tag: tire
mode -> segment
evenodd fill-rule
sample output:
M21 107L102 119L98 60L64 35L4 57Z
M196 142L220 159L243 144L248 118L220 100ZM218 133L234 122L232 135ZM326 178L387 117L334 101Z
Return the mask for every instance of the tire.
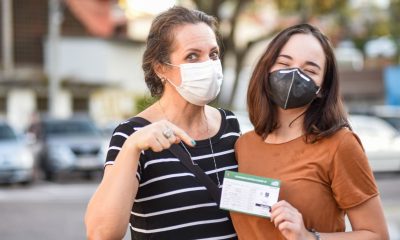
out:
M45 178L45 180L50 181L55 181L57 176L56 177L56 173L51 171L46 171L44 172Z

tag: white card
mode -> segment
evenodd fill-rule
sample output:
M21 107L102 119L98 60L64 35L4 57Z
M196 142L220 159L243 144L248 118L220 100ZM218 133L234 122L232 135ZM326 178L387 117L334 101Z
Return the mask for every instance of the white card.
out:
M225 171L224 179L221 198L220 207L222 209L244 213L264 217L270 217L270 207L278 201L280 186L280 180L273 179L229 171Z

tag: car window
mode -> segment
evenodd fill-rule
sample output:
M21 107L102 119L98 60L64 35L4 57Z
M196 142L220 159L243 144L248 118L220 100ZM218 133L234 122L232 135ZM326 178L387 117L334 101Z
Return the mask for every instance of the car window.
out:
M14 132L9 126L5 125L0 125L0 141L11 140L16 140L17 138L16 134Z
M49 121L51 122L47 122L44 126L44 134L48 136L75 135L98 135L99 133L97 129L91 122L83 121Z
M400 117L380 117L383 119L393 126L394 127L399 130L400 130Z

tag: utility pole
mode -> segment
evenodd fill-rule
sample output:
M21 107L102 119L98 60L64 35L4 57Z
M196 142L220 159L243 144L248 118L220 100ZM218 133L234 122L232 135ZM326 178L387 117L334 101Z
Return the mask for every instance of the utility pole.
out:
M9 78L13 73L14 71L13 46L13 15L12 0L1 0L2 8L2 55L4 75Z
M49 55L48 53L49 60L48 58L49 67L48 71L49 76L48 80L48 105L49 115L53 117L57 115L57 103L56 99L60 88L59 61L59 51L60 31L62 19L61 5L60 0L49 0L48 27L48 47Z

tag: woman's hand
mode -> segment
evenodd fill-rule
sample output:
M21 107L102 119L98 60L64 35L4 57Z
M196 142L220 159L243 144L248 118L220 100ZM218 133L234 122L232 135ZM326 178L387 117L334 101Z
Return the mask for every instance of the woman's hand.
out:
M159 152L165 149L168 149L173 144L179 143L182 139L187 145L193 146L197 143L190 137L181 129L172 123L166 120L162 120L146 126L140 129L130 136L127 140L128 145L133 147L138 150L144 150L151 149L155 152Z
M272 206L271 213L271 222L273 222L276 228L278 228L284 237L288 240L298 240L315 239L313 235L305 228L303 220L302 215L299 211L290 204L284 200L282 200Z

